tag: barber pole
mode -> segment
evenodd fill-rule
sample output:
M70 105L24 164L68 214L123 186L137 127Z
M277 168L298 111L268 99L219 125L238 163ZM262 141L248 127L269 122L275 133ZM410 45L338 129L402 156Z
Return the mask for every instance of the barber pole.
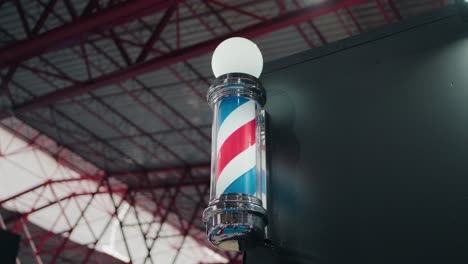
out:
M257 105L255 101L240 97L228 97L221 102L219 106L218 131L216 146L217 146L216 188L216 195L218 196L224 193L242 193L254 195L256 191L256 153L257 149L256 138L256 113Z
M206 224L208 239L214 246L225 250L236 251L244 251L264 242L265 238L267 221L266 200L266 162L265 139L265 114L263 108L266 101L266 95L265 90L258 79L263 65L263 60L257 46L248 40L240 38L233 38L225 41L219 45L213 56L212 65L216 78L208 92L207 99L213 111L212 142L211 194L209 206L203 213L203 219Z

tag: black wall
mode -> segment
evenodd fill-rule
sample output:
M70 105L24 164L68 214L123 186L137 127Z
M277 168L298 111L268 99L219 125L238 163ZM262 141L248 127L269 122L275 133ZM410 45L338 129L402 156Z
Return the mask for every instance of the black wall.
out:
M0 229L0 263L5 264L13 264L16 262L16 258L18 254L19 246L21 238L20 236L14 233L4 230Z
M395 26L332 45L323 49L307 52L268 65L262 81L268 92L267 110L270 116L269 145L271 163L270 188L271 201L269 205L271 238L275 248L259 248L246 254L246 263L468 263L468 23L464 23L453 9L449 8L439 13L417 18Z

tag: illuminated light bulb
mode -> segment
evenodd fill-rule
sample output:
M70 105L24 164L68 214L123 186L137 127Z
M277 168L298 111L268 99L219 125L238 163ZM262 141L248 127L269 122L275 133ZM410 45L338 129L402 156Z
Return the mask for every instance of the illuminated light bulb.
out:
M263 57L257 45L251 41L247 39L239 37L234 37L225 40L218 45L213 54L211 63L213 72L216 78L222 75L230 73L243 73L248 74L257 78L260 76L263 68Z

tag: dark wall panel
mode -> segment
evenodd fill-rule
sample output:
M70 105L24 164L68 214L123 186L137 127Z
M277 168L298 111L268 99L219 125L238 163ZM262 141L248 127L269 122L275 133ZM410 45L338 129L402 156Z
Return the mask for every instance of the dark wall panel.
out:
M270 202L271 236L275 249L259 248L246 254L245 263L468 263L468 23L463 23L452 9L331 46L326 48L292 57L269 65L261 80L268 91L267 109L270 116L269 146L271 159Z
M18 235L14 233L4 230L0 229L0 263L9 264L13 264L16 262L16 258L18 254L21 237Z

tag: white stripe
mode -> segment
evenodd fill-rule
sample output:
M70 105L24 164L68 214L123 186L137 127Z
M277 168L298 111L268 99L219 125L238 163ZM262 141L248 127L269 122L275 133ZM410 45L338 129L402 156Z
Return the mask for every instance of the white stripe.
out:
M248 101L230 113L228 117L224 121L219 129L217 137L217 153L219 150L228 137L238 129L250 121L255 118L255 103L252 99Z
M234 158L231 162L226 165L218 179L216 186L216 195L220 195L225 191L227 187L240 177L242 175L251 169L256 165L256 144L254 144Z

